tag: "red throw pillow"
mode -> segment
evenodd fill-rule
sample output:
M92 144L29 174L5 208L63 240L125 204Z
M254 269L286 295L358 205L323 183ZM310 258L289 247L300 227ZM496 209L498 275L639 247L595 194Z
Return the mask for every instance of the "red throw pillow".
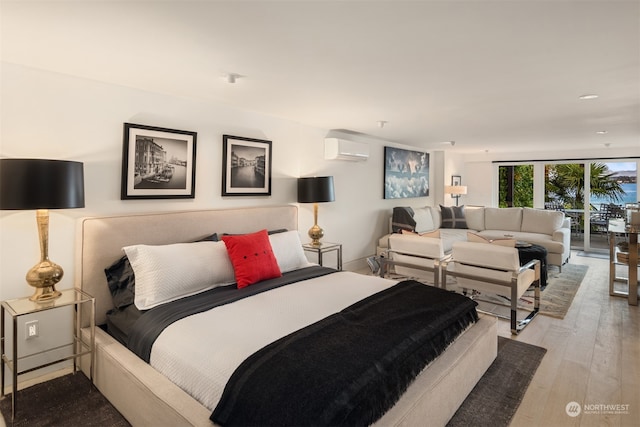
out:
M238 289L245 287L263 280L280 277L282 275L273 252L268 235L266 228L258 232L243 235L225 236L221 236L226 246L229 256L234 269Z

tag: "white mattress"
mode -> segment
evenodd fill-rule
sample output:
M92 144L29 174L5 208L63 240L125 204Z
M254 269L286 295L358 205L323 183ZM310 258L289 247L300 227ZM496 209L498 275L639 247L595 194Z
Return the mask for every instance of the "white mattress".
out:
M230 377L243 360L269 343L343 309L368 296L394 285L397 281L347 272L339 272L329 275L307 280L259 294L182 319L165 329L153 345L150 362L152 366L192 396L211 411L215 408Z

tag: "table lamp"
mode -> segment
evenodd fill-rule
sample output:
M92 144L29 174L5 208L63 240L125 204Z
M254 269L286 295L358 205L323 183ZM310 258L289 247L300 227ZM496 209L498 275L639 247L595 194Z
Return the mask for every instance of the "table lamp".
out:
M318 226L318 203L325 202L332 202L335 200L333 176L326 176L324 177L308 177L298 178L298 195L297 199L298 203L314 203L314 225L310 228L308 233L312 241L312 246L320 246L320 240L324 234L322 228Z
M40 262L28 271L26 275L27 282L36 289L30 300L37 302L46 302L58 297L62 294L55 289L55 285L63 278L63 269L48 259L49 209L84 208L84 196L83 163L70 161L38 159L6 159L0 159L0 210L36 210L36 216L38 227L41 258Z
M445 186L445 194L451 194L456 200L456 206L458 206L458 201L460 196L462 195L466 195L467 193L467 186L457 185L455 186Z

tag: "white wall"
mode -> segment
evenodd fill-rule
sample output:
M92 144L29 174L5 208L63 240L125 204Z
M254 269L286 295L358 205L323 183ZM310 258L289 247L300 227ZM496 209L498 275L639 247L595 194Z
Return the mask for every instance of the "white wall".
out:
M49 257L65 268L65 277L58 288L69 288L73 285L75 224L78 217L134 212L219 208L268 204L276 205L296 202L296 178L300 176L334 175L337 201L320 205L319 223L325 230L325 240L344 243L344 263L361 260L374 252L377 238L386 232L386 218L392 207L399 204L414 206L432 204L433 197L401 200L383 200L383 142L358 136L370 144L371 157L367 162L324 160L324 139L331 131L308 127L286 120L191 99L178 98L2 63L2 120L0 157L32 157L74 160L84 162L86 208L51 212ZM197 131L196 198L184 200L120 200L123 122ZM221 197L222 134L273 140L272 196L268 197ZM24 281L24 274L40 258L34 212L0 211L0 299L7 299L28 295L32 291ZM300 229L304 239L313 221L311 205L300 205ZM432 180L437 171L443 167L432 163Z
M370 143L371 158L365 162L324 160L324 137L335 132L304 126L294 122L212 103L157 94L24 67L3 62L1 66L1 107L0 157L29 157L73 160L84 162L86 208L50 212L49 253L51 260L61 265L66 272L57 289L73 288L75 265L75 231L78 218L122 213L290 204L296 202L296 178L300 176L334 175L337 201L320 205L319 222L325 231L325 241L343 242L343 260L347 270L365 267L364 258L374 253L377 239L387 231L389 214L395 205L422 206L432 204L433 197L399 200L383 200L383 162L384 145L395 145L359 136L355 138ZM194 199L162 200L120 200L120 182L122 162L123 126L125 122L192 131L197 131L196 195ZM271 140L273 145L272 195L268 197L221 197L222 134ZM25 282L25 274L39 259L39 245L34 211L0 211L0 301L31 295L33 291ZM69 330L65 328L42 328L40 338L24 341L21 337L25 321L35 318L48 325L70 324L68 313L42 313L22 319L18 326L21 354L31 354L67 341ZM309 240L305 232L313 225L312 205L300 205L299 225L303 241ZM51 360L52 354L26 360L22 367ZM442 164L433 161L430 176L442 175Z

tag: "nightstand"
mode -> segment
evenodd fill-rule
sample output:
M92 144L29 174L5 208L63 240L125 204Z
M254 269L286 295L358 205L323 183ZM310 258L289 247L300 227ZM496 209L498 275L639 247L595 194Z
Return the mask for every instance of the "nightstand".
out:
M321 266L323 266L323 254L334 251L337 253L337 265L336 269L340 271L342 270L342 244L325 242L320 242L320 245L314 245L310 243L306 243L302 245L303 249L306 251L317 253L318 263Z
M95 330L95 299L90 295L78 289L67 289L61 291L61 296L53 300L44 302L33 302L28 297L3 301L0 305L0 349L2 360L0 387L0 396L4 396L5 386L5 366L12 370L12 420L14 419L16 411L17 380L19 375L49 366L67 360L73 359L73 373L78 369L78 361L81 356L90 355L90 381L93 385ZM45 353L63 348L69 348L72 354L22 371L19 370L19 360L33 355L18 357L18 318L22 316L69 306L74 306L73 333L73 342L41 352ZM12 354L11 360L5 352L5 317L8 312L12 319ZM81 334L81 328L84 320L90 326L90 342L84 341ZM82 304L88 304L90 309L90 318L82 320Z

